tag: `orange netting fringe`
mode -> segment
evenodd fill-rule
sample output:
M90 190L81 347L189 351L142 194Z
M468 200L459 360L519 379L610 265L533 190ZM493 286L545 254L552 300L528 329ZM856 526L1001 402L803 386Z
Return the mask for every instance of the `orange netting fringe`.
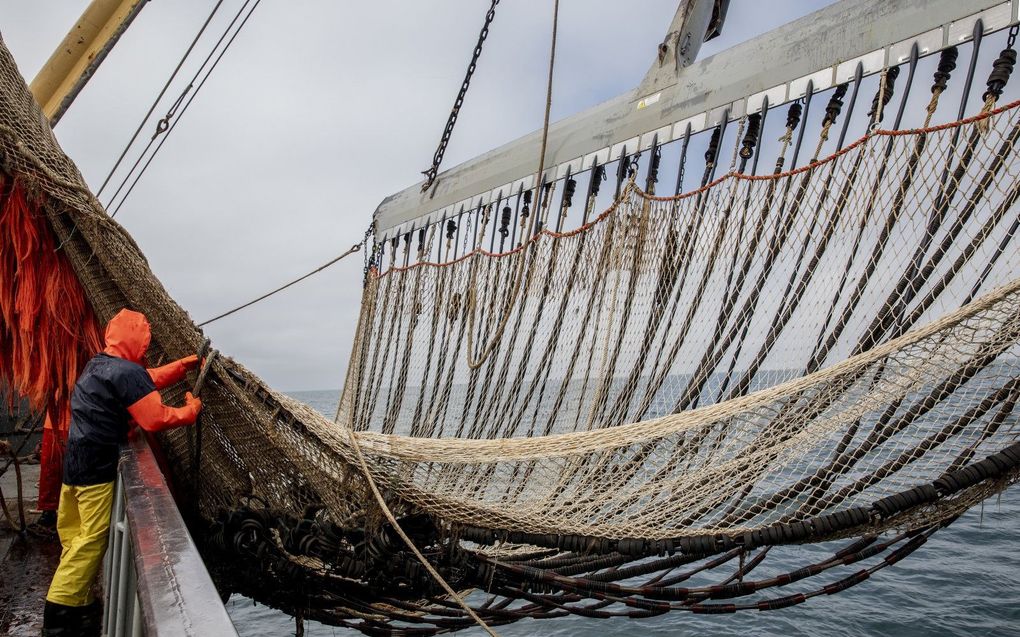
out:
M31 198L20 183L9 175L0 172L0 319L0 383L10 386L9 400L13 403L19 396L28 399L32 410L54 414L67 414L71 390L85 363L102 348L98 323L75 272L65 255L57 250L53 234L47 224L41 200Z

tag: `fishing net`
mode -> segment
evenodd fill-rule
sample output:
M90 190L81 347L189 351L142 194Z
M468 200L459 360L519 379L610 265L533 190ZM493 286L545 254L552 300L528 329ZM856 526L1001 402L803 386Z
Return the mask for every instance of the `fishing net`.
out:
M556 210L536 205L537 233L522 216L521 245L496 255L480 246L495 209L464 239L475 249L440 264L425 259L443 238L434 226L413 261L411 240L370 268L336 422L268 388L235 360L216 359L205 386L200 463L193 430L169 431L160 439L190 523L218 584L293 612L372 633L433 634L474 623L402 543L386 509L434 567L490 625L567 614L644 617L672 610L711 612L780 608L848 588L908 554L971 506L1016 481L1020 461L1015 405L1020 389L1020 258L1011 243L1018 226L1020 102L997 107L994 93L974 118L913 130L874 130L836 153L784 173L782 160L798 122L788 126L774 174L757 177L736 170L678 197L655 197L629 179L610 208L572 232L554 232ZM144 311L153 326L152 365L196 352L204 336L154 277L130 236L106 214L52 136L5 48L0 53L0 141L3 172L28 193L101 324L124 306ZM826 558L769 578L750 578L772 546L852 538ZM769 590L832 571L840 576L782 597ZM42 258L55 248L38 242L6 268ZM874 101L877 122L893 88L885 76ZM171 403L183 399L184 384L165 393ZM66 375L55 374L53 390L67 392ZM702 585L678 586L727 568ZM378 485L386 511L368 488ZM10 338L33 339L24 328Z

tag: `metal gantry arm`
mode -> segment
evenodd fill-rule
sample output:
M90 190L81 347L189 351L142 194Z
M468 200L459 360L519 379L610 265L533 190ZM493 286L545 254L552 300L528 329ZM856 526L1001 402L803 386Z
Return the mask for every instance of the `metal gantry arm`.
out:
M999 30L1018 20L1018 0L844 0L713 56L699 61L675 73L656 58L640 86L611 100L551 125L543 182L557 180L650 148L654 137L660 145L721 124L724 118L732 120L761 111L765 102L771 109L804 96L810 84L816 93L853 79L859 65L865 77L907 60L915 43L922 56L968 41L980 19L985 33ZM472 209L533 187L541 134L537 131L440 173L437 185L426 194L415 184L383 200L375 212L376 229L381 238L455 214L460 208ZM672 54L668 49L663 57L668 60Z
M147 2L147 0L93 0L73 26L32 82L30 89L51 125L55 126L70 105L83 88Z
M707 41L720 34L730 0L684 0L680 4L672 21L662 41L657 47L656 58L638 88L639 95L647 95L676 83L681 71L695 62L703 42Z

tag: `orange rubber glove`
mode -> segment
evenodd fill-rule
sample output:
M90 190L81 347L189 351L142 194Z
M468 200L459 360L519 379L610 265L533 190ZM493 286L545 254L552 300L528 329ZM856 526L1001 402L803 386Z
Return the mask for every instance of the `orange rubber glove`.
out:
M151 368L147 370L151 378L157 389L163 389L178 382L183 379L189 370L196 368L200 364L197 355L191 355L156 368Z
M128 407L128 412L137 424L146 431L154 433L177 427L194 424L202 407L202 403L200 399L194 397L189 391L186 395L185 406L176 408L165 405L158 391L152 391Z

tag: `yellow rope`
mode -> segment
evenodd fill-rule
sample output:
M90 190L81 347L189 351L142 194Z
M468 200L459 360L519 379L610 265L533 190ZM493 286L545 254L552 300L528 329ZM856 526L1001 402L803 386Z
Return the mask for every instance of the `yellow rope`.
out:
M358 437L353 429L348 429L351 445L356 455L364 476L379 506L386 518L403 541L430 574L456 603L462 607L468 615L492 637L498 637L497 633L482 620L477 614L435 569L421 553L402 529L380 492L371 474L358 442Z
M944 89L937 87L932 91L932 96L929 103L926 108L926 116L923 127L927 128L930 124L932 118L937 109L939 99Z
M491 354L501 339L507 325L515 302L520 292L523 272L526 261L526 250L521 250L513 290L495 334L479 356L472 360L474 323L474 314L476 303L474 283L475 273L473 263L468 295L468 314L469 324L466 356L469 367L473 370L481 367ZM554 0L552 34L546 98L546 104L538 170L535 177L536 198L529 228L525 237L525 220L521 220L522 247L526 246L534 236L535 221L542 213L543 207L541 199L543 185L542 181L547 143L551 107L553 79L558 21L559 0ZM549 194L550 200L552 195L551 190Z
M980 114L984 115L991 112L994 109L997 97L993 94L989 94L980 113ZM976 127L982 136L986 135L990 129L990 118L986 118L982 119L977 122Z
M883 69L880 76L879 91L877 101L875 105L874 118L870 126L870 130L877 130L883 117L883 115L885 104L885 94L887 87L887 79L888 69Z

